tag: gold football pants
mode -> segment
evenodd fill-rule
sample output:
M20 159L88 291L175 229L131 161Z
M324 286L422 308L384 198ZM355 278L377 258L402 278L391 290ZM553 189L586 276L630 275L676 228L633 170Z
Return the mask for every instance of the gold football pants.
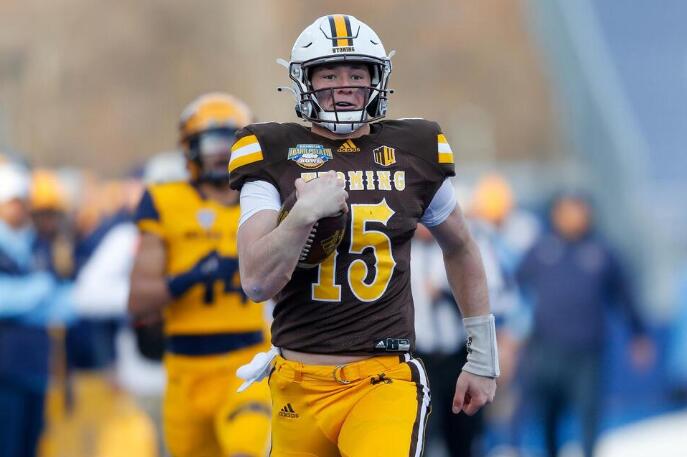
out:
M430 399L426 373L420 360L406 355L374 357L342 366L325 366L307 365L277 357L269 382L272 395L272 457L419 457L422 453L426 423L430 410Z
M227 354L207 356L184 356L167 353L165 359L168 380L164 398L163 415L165 442L172 457L225 457L235 455L264 456L268 450L270 406L269 390L265 382L254 384L242 393L235 392L243 381L235 376L236 369L249 361L256 352L266 349L264 345L247 347Z

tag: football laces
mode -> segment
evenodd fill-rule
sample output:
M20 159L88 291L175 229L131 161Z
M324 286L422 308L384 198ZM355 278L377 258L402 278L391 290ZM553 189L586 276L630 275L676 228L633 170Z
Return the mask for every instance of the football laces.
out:
M317 231L318 222L316 222L313 227L307 239L299 257L299 261L304 261L309 253L311 248Z

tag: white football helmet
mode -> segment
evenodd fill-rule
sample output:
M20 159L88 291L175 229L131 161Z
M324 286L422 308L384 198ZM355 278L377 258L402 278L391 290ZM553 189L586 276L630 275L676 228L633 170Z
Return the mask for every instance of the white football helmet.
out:
M386 115L389 90L387 88L388 80L392 69L391 60L393 53L387 55L379 37L369 26L350 15L338 14L320 17L303 31L297 39L292 49L290 63L281 59L277 61L288 68L296 99L296 111L299 117L321 126L337 134L345 134L356 130L365 124L382 118ZM371 74L371 84L362 110L341 110L334 106L333 111L325 111L318 100L310 80L311 71L314 66L336 62L363 62L369 66Z

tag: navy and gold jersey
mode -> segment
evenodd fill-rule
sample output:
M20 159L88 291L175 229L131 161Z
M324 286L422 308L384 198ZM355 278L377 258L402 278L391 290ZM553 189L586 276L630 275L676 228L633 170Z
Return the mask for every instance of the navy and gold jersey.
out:
M237 254L236 233L240 210L238 205L226 206L202 196L197 188L188 182L176 182L149 186L146 190L136 212L136 223L141 231L154 234L163 240L166 248L166 275L173 276L187 271L214 249L221 256L234 261L236 271L231 281L218 281L209 285L196 285L164 309L165 331L166 335L231 333L257 331L264 328L263 307L247 299L240 286Z
M410 351L414 345L414 315L410 283L410 242L419 220L445 178L454 175L453 153L437 123L418 119L381 121L372 125L370 134L355 139L333 140L314 134L303 125L270 123L251 125L241 131L233 147L229 166L231 187L239 190L245 182L259 180L270 182L277 188L283 201L294 191L296 178L313 179L320 173L335 170L345 182L349 197L348 225L343 240L335 253L314 269L296 269L291 279L277 296L272 329L274 345L304 352L341 354L369 354L381 351Z

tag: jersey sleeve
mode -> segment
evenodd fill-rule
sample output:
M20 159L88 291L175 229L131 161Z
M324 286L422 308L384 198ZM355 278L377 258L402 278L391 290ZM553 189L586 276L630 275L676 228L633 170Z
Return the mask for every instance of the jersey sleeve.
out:
M231 154L230 161L228 166L230 187L236 190L240 190L246 182L261 180L267 181L273 183L273 180L266 171L266 163L265 159L266 155L254 129L249 126L238 132L236 141L231 148Z
M423 147L419 150L427 164L426 177L428 184L428 192L425 201L425 213L429 208L435 209L431 202L433 201L444 184L449 184L451 192L454 189L447 179L455 175L454 156L452 149L438 124L432 121L423 121L422 128L417 128L418 134L422 139ZM443 203L452 205L451 210L455 207L455 200Z
M134 221L141 232L152 233L160 237L164 237L164 228L161 221L160 215L155 203L152 190L148 187L144 192L142 197L134 213Z
M454 154L448 142L439 125L435 122L423 119L416 118L412 119L401 119L385 123L388 137L393 137L404 153L415 157L415 164L413 172L419 180L425 183L424 189L417 194L424 212L429 208L431 202L446 179L455 175L454 160Z
M404 149L406 153L417 156L422 159L423 173L428 180L437 181L437 189L446 177L455 176L454 153L446 137L436 122L418 118L409 119L407 118L385 123L389 136L393 137Z

